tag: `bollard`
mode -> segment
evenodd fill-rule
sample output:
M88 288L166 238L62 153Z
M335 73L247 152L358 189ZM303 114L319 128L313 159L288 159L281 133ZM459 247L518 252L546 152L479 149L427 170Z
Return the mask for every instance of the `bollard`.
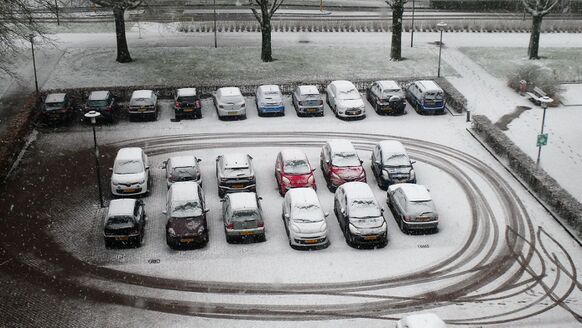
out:
M470 122L471 121L470 116L471 115L469 110L467 110L466 113L466 122Z

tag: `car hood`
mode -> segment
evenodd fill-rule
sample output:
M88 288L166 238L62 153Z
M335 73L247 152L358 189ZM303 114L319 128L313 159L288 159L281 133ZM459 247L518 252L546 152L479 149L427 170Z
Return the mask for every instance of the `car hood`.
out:
M203 226L204 221L202 217L192 217L188 218L173 218L168 221L168 228L172 228L177 235L187 235L198 234L199 228Z
M222 177L232 179L242 179L247 178L253 175L251 169L238 169L236 170L226 170L222 171Z
M380 217L374 217L362 219L360 218L350 218L350 223L354 226L359 229L363 229L378 228L382 226L385 221L384 221L383 217L379 216Z
M301 221L293 220L292 219L291 224L295 232L310 234L313 233L317 233L325 231L327 229L327 225L325 221L325 220L320 221L316 222L307 222Z
M116 174L114 173L111 178L113 182L115 182L119 184L127 184L136 183L145 179L145 172L139 172L141 173L129 174Z
M333 167L332 172L345 179L349 179L356 178L360 176L364 170L362 166L353 166L349 167Z
M408 175L412 170L412 167L410 166L399 166L397 167L385 166L384 169L385 170L390 174L404 175Z
M297 175L289 175L287 174L283 176L288 179L289 179L290 183L290 185L294 186L295 185L300 185L300 186L304 185L308 183L309 179L312 175L312 173L307 173L309 174Z
M338 102L338 105L347 107L348 108L357 108L364 107L364 104L362 99L349 99L351 100L343 99L338 99L337 104Z

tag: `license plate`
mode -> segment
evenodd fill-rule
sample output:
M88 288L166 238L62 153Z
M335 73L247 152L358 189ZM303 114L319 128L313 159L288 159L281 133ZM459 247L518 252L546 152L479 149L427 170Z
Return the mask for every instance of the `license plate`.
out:
M242 231L241 230L240 235L252 235L255 233L252 231Z
M366 240L376 240L377 238L377 236L367 236L363 238Z
M126 241L130 238L127 236L122 236L120 237L116 237L115 240L120 241Z
M187 108L187 109L182 110L185 112L192 112L192 109L191 108Z
M317 108L311 108L307 109L308 112L312 113L317 111Z
M236 184L231 186L233 187L231 188L243 188L243 185L241 184Z
M350 111L349 114L356 115L360 114L360 110L356 110L354 111Z
M139 111L141 113L145 111L145 108L140 108Z
M137 191L134 189L126 189L123 191L130 193Z
M318 243L317 242L317 240L312 239L310 240L305 240L305 243L310 244Z
M428 217L419 217L418 216L417 221L424 221L422 222L427 221L428 221L432 218Z
M238 115L238 112L234 111L230 111L229 110L228 115Z
M181 241L179 242L184 243L191 243L193 242L193 238L184 238L179 240Z

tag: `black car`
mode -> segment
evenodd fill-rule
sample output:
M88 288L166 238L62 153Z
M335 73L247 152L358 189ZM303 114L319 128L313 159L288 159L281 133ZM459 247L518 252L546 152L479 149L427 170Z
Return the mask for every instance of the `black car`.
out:
M218 188L218 195L222 198L226 193L244 191L249 191L256 192L256 180L252 163L252 157L247 154L233 153L218 156L216 160L216 173Z
M373 149L371 157L371 167L379 187L384 190L393 184L400 183L416 183L416 175L413 166L415 162L409 158L404 147L399 141L393 140L383 140L376 144Z
M174 107L175 119L179 120L186 117L202 118L202 108L201 101L199 97L195 88L182 88L176 90L174 101Z
M101 113L101 118L109 122L114 122L114 117L118 111L118 105L114 97L110 91L92 91L89 96L86 104L84 108L84 113L91 111L95 111Z
M130 245L141 246L143 240L146 221L146 217L143 200L129 199L115 199L110 202L108 213L105 219L104 226L104 238L106 247L110 247L115 243L125 244Z
M67 122L71 120L74 114L73 103L69 96L65 93L54 93L47 95L45 99L41 108L41 116L44 121L48 123L54 123Z
M206 206L204 193L199 184L193 181L186 181L182 182L177 182L171 185L167 193L167 198L166 209L163 213L167 215L166 232L166 241L169 247L174 248L186 246L203 246L208 243L209 237L206 215L209 210Z
M405 96L403 91L397 82L388 80L374 81L368 88L366 92L367 99L377 113L381 115L389 114L394 115L405 114Z

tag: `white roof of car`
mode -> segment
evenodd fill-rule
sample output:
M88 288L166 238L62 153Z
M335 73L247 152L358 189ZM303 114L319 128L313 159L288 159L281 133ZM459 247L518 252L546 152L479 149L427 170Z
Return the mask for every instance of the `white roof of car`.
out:
M383 140L378 143L380 146L384 155L389 153L390 154L406 154L406 151L403 145L399 141L393 140Z
M223 162L225 167L248 167L249 165L248 155L247 154L239 153L231 153L223 155Z
M349 81L345 80L335 80L330 83L336 85L337 88L341 90L347 90L354 89L355 87L353 83Z
M242 96L240 89L237 87L222 87L224 88L219 88L217 92L221 94L221 96Z
M281 149L281 153L283 161L296 160L307 160L307 156L304 152L297 148L287 148L282 150Z
M308 95L312 95L316 94L319 95L319 91L317 87L313 85L301 85L303 86L299 86L299 91L300 89L301 94Z
M94 91L90 93L88 100L106 100L108 96L109 92L110 91Z
M65 93L53 93L46 96L45 103L58 103L63 102L66 95Z
M117 152L116 160L130 160L139 159L141 160L142 151L143 151L141 148L137 147L125 147L127 148L123 148L119 149L118 154Z
M333 153L344 153L355 152L355 149L350 141L342 139L335 139L333 140L329 140L328 143L331 149L332 154Z
M416 81L417 84L419 84L427 90L442 90L434 81L430 80L419 80L421 81Z
M236 193L232 193L227 195L230 200L230 205L232 210L253 209L258 209L256 194L255 192L238 192Z
M108 213L107 217L122 216L132 216L134 210L136 199L127 198L125 199L115 199L110 201Z
M275 85L262 85L257 88L261 89L263 92L267 92L268 91L281 93L279 86Z
M441 319L434 313L424 313L420 314L414 314L406 317L402 320L406 322L409 328L446 328L445 322Z
M182 97L195 96L196 94L196 89L194 88L179 88L181 89L177 89L177 95L178 97Z
M348 182L341 185L341 187L345 193L347 197L348 201L356 199L376 199L371 189L367 183L361 182Z
M170 160L172 167L193 167L196 165L197 161L195 156L174 156L176 157L171 157Z
M408 200L413 201L424 201L431 200L431 197L427 189L424 185L413 184L409 183L401 183L399 184L394 184L389 187L390 191L400 188L404 192Z
M315 204L320 205L318 197L314 189L307 187L303 187L301 188L294 188L287 191L286 196L291 198L294 204Z
M382 81L377 81L378 85L380 85L382 89L394 90L395 89L400 89L400 88L399 84L395 81L391 80L380 80Z
M151 90L135 90L137 91L133 91L131 98L148 98L152 97L153 91Z
M170 188L172 195L172 201L191 200L193 199L198 200L198 193L197 191L198 183L193 181L182 181L180 182L176 182L171 185Z

